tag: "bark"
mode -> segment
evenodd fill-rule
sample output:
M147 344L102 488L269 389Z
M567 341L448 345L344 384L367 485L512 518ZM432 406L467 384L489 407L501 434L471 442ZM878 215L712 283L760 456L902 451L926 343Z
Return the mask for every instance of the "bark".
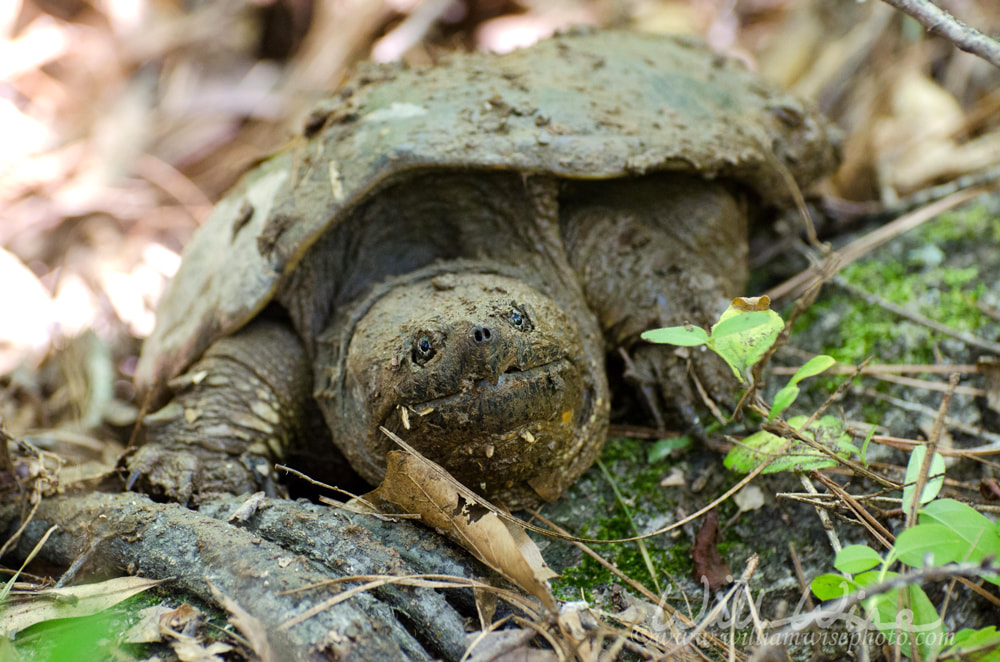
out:
M439 657L457 660L464 651L465 631L461 614L440 593L427 589L386 586L373 594L361 594L324 611L285 631L278 626L341 590L342 586L280 594L334 578L357 574L442 573L473 577L484 573L431 531L404 521L387 523L372 517L300 502L266 499L249 519L233 524L225 520L246 499L227 497L203 504L199 513L173 503L159 504L140 494L95 494L46 498L20 539L14 553L22 559L53 523L60 527L42 550L44 559L66 567L97 539L89 566L156 578L170 578L169 588L215 604L209 582L262 623L278 660L423 660ZM13 503L0 506L0 530L9 537L19 525L20 509Z

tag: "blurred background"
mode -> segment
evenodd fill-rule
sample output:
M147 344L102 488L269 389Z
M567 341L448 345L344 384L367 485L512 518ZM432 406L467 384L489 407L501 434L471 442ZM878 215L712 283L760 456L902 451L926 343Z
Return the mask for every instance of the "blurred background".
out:
M509 51L574 24L625 27L644 32L698 34L716 49L816 103L844 129L843 167L821 192L833 209L869 211L919 190L1000 163L1000 73L990 65L925 32L915 21L874 0L334 0L1 0L0 5L0 376L0 419L14 436L35 425L44 425L69 407L78 421L94 416L126 426L135 420L129 379L141 339L151 331L159 293L178 265L183 246L229 185L252 164L296 133L316 100L336 89L358 60L402 60L419 67L455 50ZM987 34L1000 31L997 0L944 0L938 4ZM43 378L53 348L73 352L73 343L81 343L73 369L62 366L57 379Z

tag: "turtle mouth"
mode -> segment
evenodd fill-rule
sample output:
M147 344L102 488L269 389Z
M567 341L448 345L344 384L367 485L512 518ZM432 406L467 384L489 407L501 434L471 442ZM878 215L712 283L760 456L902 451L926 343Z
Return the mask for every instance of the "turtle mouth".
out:
M432 426L463 429L467 428L482 432L498 433L523 427L531 423L546 421L564 415L569 387L579 379L579 372L571 361L564 357L525 369L512 364L493 381L487 379L471 380L458 392L408 406L409 411Z

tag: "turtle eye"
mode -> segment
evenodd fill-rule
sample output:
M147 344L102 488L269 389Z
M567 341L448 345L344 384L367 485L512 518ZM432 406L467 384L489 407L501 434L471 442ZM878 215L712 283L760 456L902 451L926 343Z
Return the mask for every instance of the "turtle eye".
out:
M529 331L533 329L533 326L527 314L523 310L516 308L512 308L509 317L511 324L517 329L521 331Z
M418 339L414 345L413 350L413 361L419 365L423 365L434 356L435 352L434 343L430 336L425 334Z

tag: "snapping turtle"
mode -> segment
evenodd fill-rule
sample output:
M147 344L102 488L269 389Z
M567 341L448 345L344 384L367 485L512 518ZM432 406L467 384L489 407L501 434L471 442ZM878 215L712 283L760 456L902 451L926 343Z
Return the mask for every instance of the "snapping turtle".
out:
M826 124L814 111L693 41L612 31L578 31L505 55L457 54L430 68L374 67L361 71L307 123L306 133L244 177L195 236L163 301L138 365L136 383L158 405L172 392L170 404L146 418L148 442L127 459L128 468L154 491L183 501L200 492L254 490L268 479L267 468L295 442L331 442L366 481L379 482L391 442L378 428L391 428L472 488L513 508L556 497L594 460L606 436L610 398L604 356L627 351L628 374L652 410L690 408L689 364L664 348L637 344L641 330L671 324L708 322L745 283L748 220L789 200L788 173L803 185L829 170L835 160ZM725 393L729 376L712 355L695 352L689 363L710 393Z

